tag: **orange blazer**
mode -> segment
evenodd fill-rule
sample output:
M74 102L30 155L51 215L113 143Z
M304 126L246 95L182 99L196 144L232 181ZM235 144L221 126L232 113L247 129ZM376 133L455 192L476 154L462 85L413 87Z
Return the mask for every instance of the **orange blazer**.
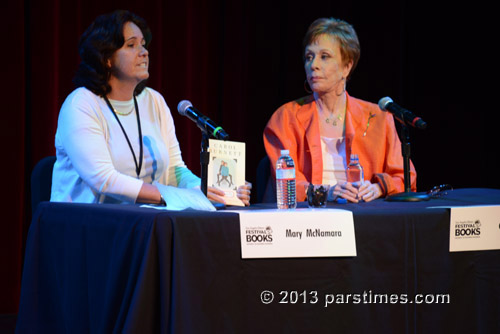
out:
M346 157L349 164L351 153L358 154L360 163L363 167L365 180L381 185L383 196L404 191L404 170L400 139L399 139L392 114L383 111L375 104L351 97L347 94L347 109L345 123ZM309 183L322 184L323 168L322 153L320 139L319 119L314 97L311 95L285 104L273 114L266 127L263 136L265 149L271 162L272 175L275 179L275 165L282 149L288 149L296 165L297 201L305 200L305 187ZM410 160L411 189L416 192L416 170Z

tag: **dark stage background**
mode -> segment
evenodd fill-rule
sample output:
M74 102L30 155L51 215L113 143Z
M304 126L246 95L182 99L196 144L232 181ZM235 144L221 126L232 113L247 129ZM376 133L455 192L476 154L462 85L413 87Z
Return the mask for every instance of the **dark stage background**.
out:
M3 183L0 239L0 314L16 314L18 305L24 243L31 216L29 179L32 168L43 157L55 154L53 143L59 109L66 96L73 90L72 79L78 63L77 42L80 35L96 16L119 8L132 10L147 20L153 33L149 85L163 94L173 114L184 159L191 169L199 174L200 131L192 122L176 113L177 102L187 98L202 112L223 126L233 140L247 142L247 179L255 184L255 167L265 154L262 141L262 132L269 117L281 104L305 95L301 47L302 38L309 24L318 17L339 17L353 24L360 38L362 57L346 90L353 96L376 103L381 97L390 96L398 103L422 117L430 125L426 131L411 130L412 159L418 171L418 190L426 190L437 184L448 183L456 187L485 187L500 188L500 181L495 174L499 151L494 140L498 117L494 108L479 108L479 102L489 98L484 89L491 83L477 79L482 75L490 75L494 68L485 64L484 57L491 45L478 41L489 30L481 15L489 10L475 2L436 7L438 2L401 0L385 1L262 1L197 0L179 1L84 0L78 1L48 0L2 1L3 62L3 109L0 135L4 146L2 166Z

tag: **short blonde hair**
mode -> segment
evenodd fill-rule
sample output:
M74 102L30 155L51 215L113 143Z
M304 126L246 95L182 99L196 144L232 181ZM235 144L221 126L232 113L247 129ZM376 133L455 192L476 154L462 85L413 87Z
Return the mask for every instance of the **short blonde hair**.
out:
M349 78L360 58L360 44L356 33L352 25L342 20L333 18L318 18L309 27L303 41L303 57L305 57L305 51L306 47L314 42L322 35L331 35L339 44L343 63L347 65L351 60L353 65L349 74L348 77Z

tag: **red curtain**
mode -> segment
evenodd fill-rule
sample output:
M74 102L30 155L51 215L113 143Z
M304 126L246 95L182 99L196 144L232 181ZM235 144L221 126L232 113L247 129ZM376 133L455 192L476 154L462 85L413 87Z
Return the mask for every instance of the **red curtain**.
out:
M199 0L174 1L27 0L2 2L2 30L7 38L2 53L4 80L2 88L4 105L1 137L5 148L2 169L5 181L2 196L2 214L0 243L0 313L16 313L19 299L24 241L31 217L29 179L32 168L43 157L54 154L54 139L59 108L67 95L73 90L72 78L78 64L77 42L80 35L96 16L117 9L128 9L147 19L153 34L149 85L163 94L173 114L184 160L195 173L199 173L200 132L192 122L178 114L176 109L179 100L188 99L202 112L223 126L233 140L247 142L247 179L254 182L257 163L264 155L262 132L269 117L281 104L305 95L301 40L308 26L317 17L340 17L353 24L359 35L362 51L359 65L347 87L351 95L376 103L382 96L391 96L395 101L413 111L429 123L429 129L424 132L412 131L412 157L418 172L418 186L422 191L440 183L450 183L456 187L500 187L500 180L480 171L490 167L488 161L476 161L478 155L487 154L493 162L499 151L487 133L498 118L488 109L477 108L474 101L464 97L476 92L477 56L473 51L477 35L471 27L470 8L435 8L431 1L382 1L361 3L320 0L312 2Z
M16 313L21 281L22 251L22 239L23 223L26 217L25 206L26 193L25 188L27 183L25 162L26 128L24 77L25 77L25 48L23 35L25 31L24 12L23 2L3 2L0 7L4 17L1 24L1 29L4 33L4 43L5 48L1 58L3 66L2 74L4 78L2 86L3 97L3 109L0 136L4 149L4 157L1 169L4 181L1 193L2 215L0 222L0 313Z

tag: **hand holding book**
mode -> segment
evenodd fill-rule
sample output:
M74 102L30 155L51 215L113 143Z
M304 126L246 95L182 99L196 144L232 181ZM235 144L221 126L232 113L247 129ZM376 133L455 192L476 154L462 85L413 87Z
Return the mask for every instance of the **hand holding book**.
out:
M225 205L244 206L248 206L250 202L250 196L252 185L245 181L245 143L232 141L225 141L213 139L209 139L209 143L210 159L208 167L208 179L207 196L210 200L224 203Z

